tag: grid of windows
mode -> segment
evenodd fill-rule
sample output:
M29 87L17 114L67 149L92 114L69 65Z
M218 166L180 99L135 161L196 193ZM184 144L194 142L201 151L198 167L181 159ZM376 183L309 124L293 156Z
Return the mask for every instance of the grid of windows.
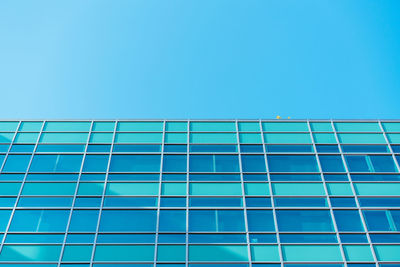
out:
M400 121L234 121L0 121L0 266L71 267L184 267L212 267L216 266L251 267L303 267L307 266L352 267L400 267Z

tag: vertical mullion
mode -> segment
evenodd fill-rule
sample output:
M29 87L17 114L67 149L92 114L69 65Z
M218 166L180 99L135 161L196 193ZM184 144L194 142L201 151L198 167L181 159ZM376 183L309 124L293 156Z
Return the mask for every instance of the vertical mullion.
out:
M281 245L279 232L277 220L276 211L274 200L273 190L271 181L270 176L269 166L268 163L267 154L265 146L266 146L264 137L264 133L262 124L262 120L260 118L259 123L259 125L261 133L261 136L263 151L267 173L268 182L270 194L270 198L273 215L274 222L275 226L275 233L277 240L278 245L278 249L280 260L281 267L284 267L284 262L282 250L282 245Z
M345 267L347 266L347 262L344 251L343 246L343 245L340 241L339 231L337 226L335 217L334 216L333 209L331 204L330 197L326 183L323 173L322 167L319 159L319 155L317 151L313 135L309 120L307 120L307 124L312 142L315 157L316 157L317 162L320 173L321 178L325 192L325 196L327 199L327 201L334 228L336 235L337 241L339 242L339 246L344 264Z
M98 219L96 229L94 241L90 263L90 266L93 266L93 263L96 249L97 245L98 234L100 225L101 218L104 202L105 195L107 187L108 178L110 166L111 165L112 155L114 144L117 128L119 120L116 120L115 122L112 140L110 149L108 165L107 165L105 181L104 182L104 186L101 199L101 203L100 203Z
M70 212L68 219L65 233L59 259L57 267L58 266L60 266L65 248L68 233L71 220L73 211L74 211L74 205L75 203L81 177L83 169L84 162L87 154L87 150L93 126L93 121L91 121L90 130L89 128L88 136L81 164L77 182L76 181L76 186L73 198L71 205Z
M23 188L25 178L29 169L30 161L29 164L26 170L25 169L25 174L22 182L21 183L20 189L16 198L13 208L11 212L10 217L3 235L2 242L0 246L0 253L1 253L4 243L6 239L11 222L12 219L16 209L20 195L22 191L22 186ZM19 121L13 137L11 141L5 157L1 166L1 172L2 172L9 155L12 146L18 133L21 123L21 121ZM34 154L36 149L36 146L40 137L40 132L39 135L35 145L35 147L31 154L31 159L29 160L32 160ZM43 129L43 124L42 127Z
M186 202L186 235L185 254L186 252L185 259L185 266L188 267L189 257L189 203L190 189L189 176L190 148L190 120L188 120L187 123L187 142L186 146L187 146L186 152L187 158L187 164L186 191L186 198L185 196Z
M339 151L348 177L353 195L355 199L356 204L362 224L365 230L366 236L369 243L370 249L374 259L376 266L377 267L378 267L377 258L371 241L369 232L361 210L357 194L348 168L341 146L333 120L331 120L331 126L334 132L334 135L339 148Z
M245 189L243 175L243 171L241 157L240 143L239 132L238 122L239 121L235 120L236 133L237 139L237 145L238 153L239 167L241 183L242 193L243 210L245 226L246 237L247 247L248 252L249 266L252 267L252 259L250 242L249 233L248 221L247 214L247 208L245 198Z
M158 238L159 232L160 212L160 208L162 188L162 180L163 164L164 150L165 138L166 122L164 119L163 124L163 131L161 149L161 155L160 159L161 161L160 163L159 186L157 206L157 210L156 227L155 239L154 250L154 265L155 267L157 262Z

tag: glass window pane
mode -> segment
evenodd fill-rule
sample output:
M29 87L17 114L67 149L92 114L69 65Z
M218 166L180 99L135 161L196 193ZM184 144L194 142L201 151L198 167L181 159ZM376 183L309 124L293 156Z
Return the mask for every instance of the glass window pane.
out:
M313 133L314 142L317 144L335 144L337 143L335 135L332 133Z
M266 145L266 151L269 152L314 152L312 145Z
M316 145L316 149L318 153L339 153L339 149L337 145Z
M63 155L59 154L57 155L35 155L32 161L30 168L30 172L79 172L80 170L83 155Z
M115 143L162 143L162 138L163 134L161 133L116 133L115 138Z
M83 144L39 144L36 149L36 152L56 152L60 153L67 152L84 152L85 150L85 145Z
M190 152L206 152L213 153L232 152L237 152L237 145L223 145L219 144L217 145L190 145Z
M348 196L353 195L352 189L349 183L326 183L329 195L338 196Z
M319 158L321 166L323 172L345 172L345 170L341 156L331 155L319 155Z
M200 131L213 132L219 132L223 131L230 132L228 131L235 132L236 130L236 126L234 122L200 122L192 121L194 122L190 122L190 130L194 132Z
M280 207L326 207L328 206L326 200L326 198L314 198L316 197L310 198L299 198L275 197L274 200L275 202L275 206Z
M18 195L21 184L22 183L6 183L2 182L4 183L0 183L0 195L7 195L5 196L14 195Z
M166 172L186 172L187 163L187 159L186 155L164 155L163 160L163 171Z
M388 153L389 151L388 146L384 145L343 145L341 146L344 153L348 152L365 153Z
M113 132L115 127L115 122L111 121L95 121L97 122L93 122L92 132L93 131L106 131Z
M8 155L4 166L2 171L5 172L26 172L28 165L30 161L31 155Z
M238 261L248 261L248 254L246 245L189 245L189 261L196 261L200 262L209 261L227 261L231 262Z
M36 143L37 139L38 139L39 133L18 133L15 138L14 143L20 144L25 143Z
M164 143L169 144L184 144L188 142L187 137L187 133L167 133L169 132L165 133L165 138Z
M260 132L260 126L259 122L238 122L238 127L239 131L244 132Z
M106 191L106 195L158 195L159 185L159 183L117 183L113 182L115 183L108 183L107 186Z
M400 184L398 183L354 183L355 190L358 195L383 196L393 195L394 196L399 196L400 194Z
M347 261L359 262L366 261L374 261L370 247L371 246L365 245L344 245L343 248Z
M99 133L93 132L95 133L91 133L89 143L99 143L97 144L106 143L112 143L113 135L113 133Z
M319 172L317 162L315 156L311 155L267 155L268 163L270 172Z
M329 210L277 210L276 213L279 231L291 231L306 232L308 231L313 232L334 231L330 214Z
M160 261L185 261L186 257L186 246L184 245L158 245L157 248L157 260ZM168 264L166 265L162 265L160 266L169 267L173 267L175 266L178 267L182 265L177 265L173 264L173 265Z
M190 195L242 195L242 188L240 183L190 183Z
M245 229L243 211L241 210L189 210L189 231L206 231L219 232L240 231L244 231Z
M120 261L154 261L154 245L97 245L96 248L94 258L95 261L113 262L115 261L119 262ZM107 265L99 265L105 267Z
M272 144L274 143L279 144L297 144L295 143L311 144L311 138L309 133L265 133L264 136L265 143Z
M163 232L185 232L186 230L186 211L184 210L160 210L159 225L159 231Z
M94 232L96 231L99 212L98 210L74 210L72 214L71 220L68 232Z
M89 261L91 260L92 250L93 249L92 245L66 245L64 249L62 260L65 261ZM79 264L78 266L74 265L71 266L74 266L79 267ZM65 267L62 265L61 265L61 266Z
M276 261L280 261L278 246L274 245L253 245L252 244L251 249L252 260L256 262L263 262Z
M199 144L208 144L206 143L213 144L233 144L237 143L237 140L236 133L191 133L190 136L190 143Z
M25 183L22 191L22 195L74 195L76 184L74 183Z
M381 132L380 125L376 122L335 122L334 124L337 132Z
M66 131L87 132L90 130L91 122L82 122L72 121L74 122L69 121L65 121L59 122L53 121L51 122L46 122L43 131L57 131L61 132Z
M272 189L274 194L280 196L284 195L293 196L308 195L312 196L317 195L325 195L325 191L322 183L272 183Z
M280 241L283 243L336 243L338 242L336 237L335 234L280 234Z
M11 143L13 139L14 135L14 133L0 133L0 143Z
M86 155L84 163L83 170L85 172L106 172L108 165L109 155Z
M187 183L162 183L162 189L161 194L164 195L180 195L185 196L186 194Z
M339 261L343 261L341 254L340 249L338 245L282 245L282 252L284 260L288 261L309 262L326 262L333 261L331 262Z
M252 182L254 183L246 183L244 184L245 188L245 194L248 196L252 196L256 195L261 196L270 195L269 189L269 185L266 183L256 183Z
M259 133L240 133L239 135L240 143L245 144L261 144L262 142L261 134Z
M13 217L10 227L9 231L34 232L65 232L67 224L70 211L68 210L16 210Z
M166 124L165 129L166 127L166 131L172 131L183 132L187 132L187 122L185 121L167 121Z
M131 121L129 122L118 122L117 129L117 131L145 132L150 131L163 131L163 122L159 121Z
M156 229L156 222L157 210L103 210L101 215L100 226L99 230L102 231L116 232L119 231L129 231L136 232L150 231L154 232ZM137 219L140 218L140 220Z
M111 159L110 168L110 172L160 172L160 162L161 158L160 155L112 155Z
M312 131L317 132L333 132L331 122L310 122L310 124Z
M264 156L262 155L241 155L242 167L242 171L245 172L264 172L266 171L265 160Z
M364 231L364 227L362 225L361 218L360 220L359 212L356 210L334 210L334 215L335 219L338 229L338 231Z
M247 214L248 226L249 231L275 231L274 221L272 211L270 210L247 210Z
M238 172L239 168L238 155L190 155L190 162L189 164L190 172Z
M390 133L385 135L387 136L389 142L392 144L400 144L400 134L398 133Z
M386 142L385 138L384 138L383 134L379 133L339 133L338 136L340 143L345 144L385 144Z
M374 245L374 249L376 254L379 261L383 261L392 262L400 261L400 252L399 254L400 249L400 245ZM390 266L392 265L387 265Z
M308 126L306 122L263 122L262 125L263 131L278 132L283 132L287 131L292 132L300 132L305 131L303 132L308 132Z
M9 122L5 121L7 122L0 122L0 131L16 131L16 130L18 126L18 122L14 121L16 122Z
M380 155L346 155L345 158L349 168L349 172L396 172L398 171L393 160L392 156Z
M88 133L42 133L40 137L40 143L86 143L88 139Z
M41 129L43 122L39 121L23 121L25 122L21 122L20 126L18 131L23 132L39 132Z
M0 261L4 262L11 261L20 261L41 262L54 261L58 261L61 250L61 245L5 245L2 250L2 252L0 255Z

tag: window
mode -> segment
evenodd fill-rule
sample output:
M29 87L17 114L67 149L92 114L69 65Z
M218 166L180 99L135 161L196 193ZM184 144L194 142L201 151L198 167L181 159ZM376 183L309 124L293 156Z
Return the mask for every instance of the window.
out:
M96 230L99 212L98 210L74 210L72 214L71 220L69 228L69 232L95 232Z
M269 168L271 172L319 172L317 162L315 156L307 155L267 155Z
M187 163L187 159L186 155L164 155L163 160L163 171L166 172L186 172Z
M186 211L184 210L160 210L159 227L159 231L163 232L167 231L176 232L185 232L186 230Z
M70 210L16 210L13 217L10 227L10 231L43 232L65 232L69 215Z
M266 171L265 160L263 155L241 155L242 167L243 172L264 172Z
M80 170L82 159L82 155L65 155L60 154L56 155L34 155L30 168L30 172L79 172Z
M240 231L245 231L243 211L241 210L189 210L189 231L208 231L219 232Z
M189 245L189 261L207 262L208 261L226 261L230 262L235 261L248 261L248 254L246 245Z
M248 224L249 231L274 231L275 229L272 211L268 210L247 210L247 214Z
M108 165L109 155L86 155L84 164L83 169L84 172L106 172Z
M8 155L5 164L3 168L3 172L26 172L31 156L32 155Z
M358 210L334 210L334 215L335 219L338 229L338 231L364 231L364 227L362 225Z
M160 155L112 155L111 159L110 168L110 172L160 172L160 162L161 158Z
M292 231L305 232L309 231L312 232L329 231L333 231L332 219L328 210L277 210L276 213L279 231Z
M364 210L363 213L366 221L367 227L369 231L400 231L400 211L396 210Z
M380 155L347 155L345 156L350 172L396 172L398 171L393 160L392 156Z
M102 213L100 223L100 231L110 231L108 232L119 231L144 232L149 231L154 232L156 229L156 216L157 212L154 210L103 210Z
M323 172L345 172L345 170L341 156L331 155L319 155L319 158L321 166Z
M190 162L189 164L191 172L239 172L239 166L238 157L235 155L190 155Z

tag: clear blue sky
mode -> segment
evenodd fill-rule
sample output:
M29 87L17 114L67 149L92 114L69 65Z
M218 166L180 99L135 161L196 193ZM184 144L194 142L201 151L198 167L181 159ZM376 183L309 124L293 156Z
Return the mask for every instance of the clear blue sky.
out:
M400 118L400 0L394 0L199 0L93 0L37 1L1 0L0 5L0 87L1 93L0 118L273 118L277 115L303 118Z

